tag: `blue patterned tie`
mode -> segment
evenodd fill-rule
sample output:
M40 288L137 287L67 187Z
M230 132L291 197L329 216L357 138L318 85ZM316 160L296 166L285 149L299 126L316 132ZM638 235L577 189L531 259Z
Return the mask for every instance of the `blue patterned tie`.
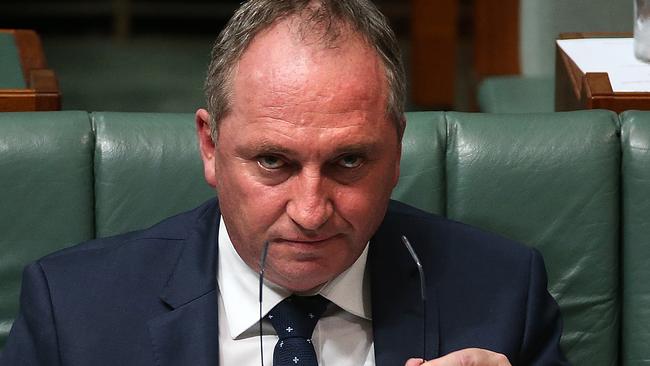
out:
M279 338L274 350L273 359L273 366L318 366L317 358L311 341L311 337L316 324L327 307L328 301L320 295L312 296L298 296L292 295L275 306L266 316L272 324Z

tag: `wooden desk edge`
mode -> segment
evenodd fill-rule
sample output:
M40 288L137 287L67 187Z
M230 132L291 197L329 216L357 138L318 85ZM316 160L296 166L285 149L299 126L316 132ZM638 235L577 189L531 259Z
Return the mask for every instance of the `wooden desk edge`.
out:
M612 110L619 113L625 110L634 109L648 109L648 100L650 100L650 92L614 92L607 72L594 72L582 73L573 60L564 52L560 46L556 44L556 76L555 105L557 111L561 111L588 108L599 108ZM566 33L560 34L559 39L611 38L631 37L632 33L619 32L615 33L599 32L590 32L586 33Z

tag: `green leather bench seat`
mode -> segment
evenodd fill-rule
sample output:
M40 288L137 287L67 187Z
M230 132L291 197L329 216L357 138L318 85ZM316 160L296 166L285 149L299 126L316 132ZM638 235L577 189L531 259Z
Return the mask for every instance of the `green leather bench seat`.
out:
M404 141L400 182L393 197L424 209L490 230L538 248L545 257L549 275L549 288L560 304L566 325L561 345L574 365L614 365L633 348L635 365L648 364L650 335L647 329L650 322L650 291L637 278L647 279L643 255L650 255L643 242L650 232L649 166L650 114L630 113L623 115L623 140L619 136L619 117L607 111L503 115L432 112L409 113ZM193 206L214 194L203 180L202 168L194 135L194 117L190 114L52 112L0 114L0 244L0 340L5 337L17 308L20 268L27 262L56 249L86 239L146 227L167 216ZM624 283L622 302L618 283ZM621 236L625 245L621 262ZM630 322L627 313L637 316Z
M495 76L484 79L479 85L478 90L478 105L480 111L490 113L536 113L553 112L555 109L554 103L555 99L554 92L554 80L550 77Z
M94 237L92 153L94 149L94 139L88 114L84 112L37 113L0 113L0 349L4 343L17 310L22 269L25 264L53 251Z
M623 277L623 306L622 349L623 361L626 366L646 366L650 364L650 239L650 112L625 112L621 117L622 150L623 160L622 168L623 198L622 210L623 220L623 245L622 249Z

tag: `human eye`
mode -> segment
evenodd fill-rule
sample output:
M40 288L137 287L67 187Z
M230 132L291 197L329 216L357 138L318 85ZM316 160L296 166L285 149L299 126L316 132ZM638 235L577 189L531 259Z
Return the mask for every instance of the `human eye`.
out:
M362 165L364 161L364 160L360 155L354 154L348 154L341 156L337 161L338 166L348 169L353 169L358 167Z
M276 170L281 168L285 166L287 163L280 158L276 156L270 155L265 155L257 157L257 162L259 166L265 169L270 170Z

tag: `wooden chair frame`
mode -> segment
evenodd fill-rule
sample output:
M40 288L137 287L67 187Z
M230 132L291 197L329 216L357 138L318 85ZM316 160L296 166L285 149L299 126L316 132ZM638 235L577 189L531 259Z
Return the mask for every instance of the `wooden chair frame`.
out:
M0 89L0 111L45 111L61 109L61 95L55 73L51 70L47 66L40 38L36 32L31 30L0 29L1 33L9 33L13 35L17 47L24 80L27 87L23 89Z

